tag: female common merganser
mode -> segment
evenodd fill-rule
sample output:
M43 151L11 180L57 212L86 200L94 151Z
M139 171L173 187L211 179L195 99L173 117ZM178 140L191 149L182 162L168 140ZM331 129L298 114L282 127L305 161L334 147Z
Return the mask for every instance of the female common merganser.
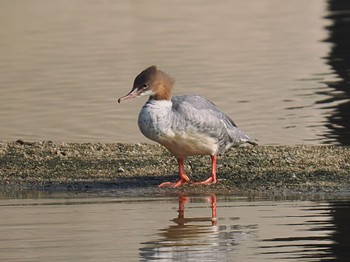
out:
M155 66L151 66L143 71L135 78L132 90L126 95L118 99L118 103L124 100L142 96L149 96L148 100L142 108L139 114L138 123L140 131L148 138L159 143L169 150L177 159L180 179L176 183L169 182L165 182L159 185L159 187L168 186L177 187L185 183L190 183L190 180L185 173L184 166L184 160L187 156L196 155L210 155L212 163L211 172L211 176L205 181L194 183L197 184L207 185L216 183L216 165L217 155L223 152L232 146L237 146L243 143L257 144L252 139L241 131L231 119L231 118L217 108L215 104L201 96L195 95L172 96L172 88L174 84L174 80Z

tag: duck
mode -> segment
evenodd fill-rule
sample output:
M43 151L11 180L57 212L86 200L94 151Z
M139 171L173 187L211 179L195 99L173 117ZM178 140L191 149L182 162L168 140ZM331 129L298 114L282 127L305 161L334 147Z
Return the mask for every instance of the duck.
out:
M176 96L172 96L173 87L175 82L173 78L153 65L147 68L137 75L134 81L131 91L118 99L118 103L130 99L145 96L149 97L147 101L142 108L138 117L138 125L142 134L149 139L158 143L163 146L177 159L178 167L179 180L174 182L163 182L158 187L171 187L175 188L187 183L201 185L209 185L217 183L217 157L231 147L243 144L248 144L257 145L256 140L250 137L240 130L231 118L217 107L213 102L202 96L193 94ZM186 158L195 155L209 155L211 158L211 172L209 178L200 182L192 182L186 174L184 166L184 162Z

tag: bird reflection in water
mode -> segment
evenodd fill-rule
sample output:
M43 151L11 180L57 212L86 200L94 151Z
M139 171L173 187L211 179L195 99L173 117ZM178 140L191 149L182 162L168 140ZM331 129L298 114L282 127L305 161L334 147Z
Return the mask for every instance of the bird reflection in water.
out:
M190 197L189 197L180 193L178 201L179 200L178 216L171 220L176 223L168 227L160 230L159 235L165 238L162 244L166 246L167 245L191 246L202 245L207 245L214 244L210 241L214 238L210 238L217 232L217 228L215 227L217 223L216 210L216 196L213 194L209 196L198 198L196 198L196 201L205 202L209 202L211 210L211 216L202 216L192 217L187 214L187 216L185 215L185 205L190 203ZM196 211L201 211L198 209L208 209L208 206L204 207L201 205L197 205ZM192 211L196 207L191 207ZM200 212L192 212L197 214ZM186 213L190 213L189 210Z
M178 198L178 216L171 220L172 224L165 228L159 230L156 235L156 240L142 243L143 247L140 250L140 255L144 261L156 260L173 261L223 261L227 256L227 252L233 248L237 240L237 232L229 231L233 227L225 225L218 226L216 199L214 194L204 197L190 197L184 194L180 194ZM236 218L231 218L230 221L235 221ZM202 205L207 202L210 205Z
M211 221L211 226L216 226L217 224L216 209L216 197L214 193L205 199L209 202L210 202L211 208L211 217L201 217L189 218L185 218L185 204L189 202L189 197L185 195L180 194L179 197L179 208L178 212L179 214L177 218L173 219L173 220L177 225L182 226L183 226L188 223L195 222L200 222Z

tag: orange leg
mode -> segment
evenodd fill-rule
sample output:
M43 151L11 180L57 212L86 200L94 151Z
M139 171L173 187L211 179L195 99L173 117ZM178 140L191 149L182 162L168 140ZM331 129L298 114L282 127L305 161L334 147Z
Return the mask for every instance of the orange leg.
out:
M210 196L210 200L212 212L212 223L213 227L215 225L217 225L217 220L216 205L216 198L215 194L213 194Z
M180 179L176 182L165 182L159 185L158 187L162 187L169 186L175 188L185 183L189 183L191 181L185 173L184 166L184 158L179 158L177 159L179 168L179 173Z
M186 196L179 196L179 211L178 209L179 216L178 214L178 219L184 219L185 209L185 204L189 202L189 198ZM182 224L184 224L183 222Z
M211 175L208 179L204 181L192 183L195 184L206 185L215 184L217 180L216 179L216 162L217 158L216 155L211 155L212 165L211 171Z

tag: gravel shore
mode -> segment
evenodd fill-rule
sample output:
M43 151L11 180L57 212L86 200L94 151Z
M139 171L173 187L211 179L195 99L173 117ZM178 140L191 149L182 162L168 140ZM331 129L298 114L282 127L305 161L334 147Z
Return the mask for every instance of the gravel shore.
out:
M70 143L46 141L42 142L26 142L22 140L10 142L0 142L0 189L5 190L25 189L30 190L54 190L58 191L77 190L108 189L116 190L130 188L140 189L148 187L157 190L187 190L200 193L214 192L218 193L280 190L289 189L302 192L327 192L346 191L350 189L350 148L338 146L250 146L231 149L218 158L218 184L208 186L186 185L178 189L157 189L158 184L165 181L174 181L178 178L176 160L162 146L146 144L129 144L115 143L111 144L97 143ZM185 168L189 177L194 181L203 180L209 176L210 168L210 156L196 156L189 158Z

